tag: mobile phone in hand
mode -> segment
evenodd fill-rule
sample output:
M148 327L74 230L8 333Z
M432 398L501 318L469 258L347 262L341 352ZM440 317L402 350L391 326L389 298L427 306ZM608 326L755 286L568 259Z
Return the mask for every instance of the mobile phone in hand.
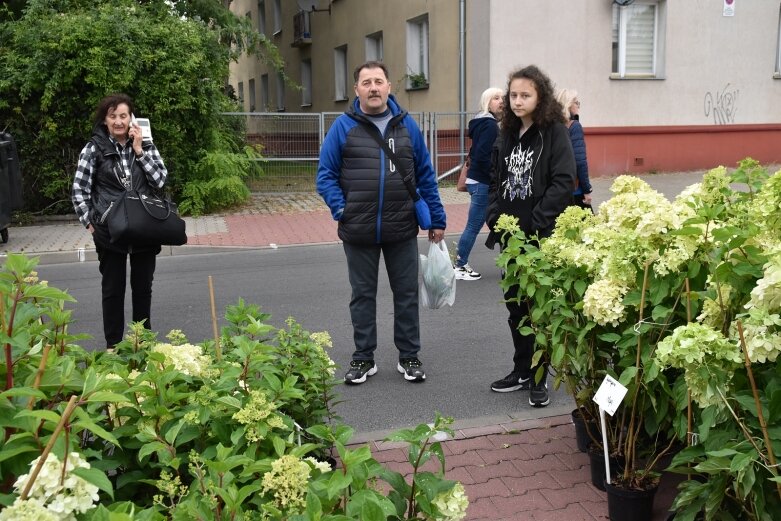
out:
M133 114L131 117L132 123L138 126L141 130L142 139L152 141L151 125L149 119L145 118L136 118Z

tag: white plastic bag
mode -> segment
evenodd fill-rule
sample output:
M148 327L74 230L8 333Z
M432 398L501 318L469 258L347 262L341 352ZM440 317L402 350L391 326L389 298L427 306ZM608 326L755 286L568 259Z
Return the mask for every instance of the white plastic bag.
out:
M438 309L446 304L452 306L455 300L456 286L455 272L444 239L437 243L431 241L428 256L420 255L420 265L422 276L422 281L420 285L420 305L425 308Z

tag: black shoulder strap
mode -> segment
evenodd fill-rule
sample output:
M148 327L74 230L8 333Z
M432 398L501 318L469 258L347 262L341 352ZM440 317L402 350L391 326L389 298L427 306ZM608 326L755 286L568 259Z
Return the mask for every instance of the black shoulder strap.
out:
M376 126L365 123L361 123L365 126L368 133L380 146L395 166L396 170L400 172L401 175L400 163L397 157L385 141L380 135ZM420 197L412 185L412 180L413 172L410 172L402 177L402 179L413 201L417 201Z

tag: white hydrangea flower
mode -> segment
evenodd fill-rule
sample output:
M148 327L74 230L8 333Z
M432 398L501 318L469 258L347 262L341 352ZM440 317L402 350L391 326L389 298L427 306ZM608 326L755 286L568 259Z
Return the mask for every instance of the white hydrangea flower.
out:
M324 348L329 348L333 347L333 343L329 333L325 331L321 332L311 333L310 338L315 344L315 350L316 356L322 360L326 368L326 372L332 377L334 376L336 368L336 364L330 357Z
M272 462L272 470L264 474L262 479L263 493L272 491L276 507L286 512L297 512L305 508L305 498L310 471L309 465L295 456L287 454Z
M326 462L317 460L313 457L308 457L303 460L312 464L313 468L317 469L322 473L326 473L332 471L330 464Z
M206 377L210 376L211 358L203 353L202 347L186 343L179 345L174 345L166 343L159 343L152 347L152 352L162 353L165 358L165 365L172 366L179 371L190 376L202 377Z
M585 315L599 324L604 325L610 324L616 327L625 317L625 308L622 301L628 290L627 286L614 280L606 279L600 279L591 284L586 290L583 299L584 305L583 310Z
M725 406L723 400L717 389L724 389L730 382L735 369L742 364L742 356L738 345L710 326L696 323L691 323L676 328L673 332L658 343L654 356L661 365L675 367L684 370L684 378L693 400L703 407L711 405Z
M781 353L781 315L777 313L769 313L766 309L755 307L750 310L748 314L741 317L747 352L752 363L775 362ZM730 333L734 338L738 338L738 333L735 325Z
M83 513L94 507L94 502L99 499L98 487L73 474L72 470L76 468L90 468L89 464L77 452L71 452L68 456L63 480L63 464L53 453L49 453L27 497L46 507L48 511L55 515L57 519L66 520L75 519L74 514ZM24 474L19 476L14 484L15 489L19 494L25 489L30 478L30 474ZM30 469L34 468L38 463L40 457L31 462Z
M772 259L764 265L763 270L764 270L763 277L757 281L756 285L751 292L751 300L744 306L748 309L757 307L768 311L772 311L781 309L781 255Z
M23 501L18 498L13 504L0 512L0 521L59 521L63 518L53 513L36 500L28 499Z
M437 520L452 521L460 521L466 517L466 511L469 505L468 497L466 496L464 486L458 481L449 491L440 493L432 500L432 504L438 509L442 517L436 517Z

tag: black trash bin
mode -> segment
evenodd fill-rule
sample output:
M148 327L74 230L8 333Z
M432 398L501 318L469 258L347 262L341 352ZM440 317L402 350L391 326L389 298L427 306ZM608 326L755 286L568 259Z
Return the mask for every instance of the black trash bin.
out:
M22 195L21 172L16 144L10 133L2 132L0 136L0 238L4 244L8 241L8 227L11 221L11 213L22 207Z

